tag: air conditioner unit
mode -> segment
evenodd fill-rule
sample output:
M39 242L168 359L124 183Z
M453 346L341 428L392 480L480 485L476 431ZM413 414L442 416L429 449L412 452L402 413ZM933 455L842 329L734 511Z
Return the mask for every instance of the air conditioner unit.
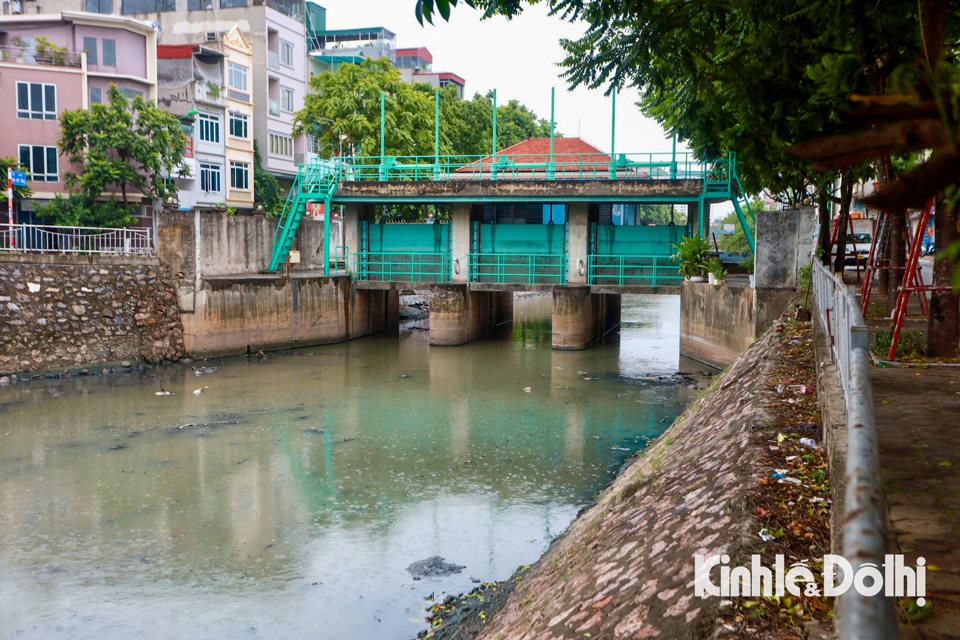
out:
M206 43L215 43L219 41L219 34L216 32L206 32Z

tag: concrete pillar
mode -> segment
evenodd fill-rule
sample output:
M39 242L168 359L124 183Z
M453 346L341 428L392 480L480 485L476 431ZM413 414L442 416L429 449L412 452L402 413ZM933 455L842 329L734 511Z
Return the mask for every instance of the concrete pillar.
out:
M595 339L595 329L596 313L594 309L594 301L588 286L555 286L553 291L552 334L552 345L554 349L565 350L577 350L587 348Z
M430 289L431 296L430 323L430 346L457 346L479 338L479 302L477 292L471 292L466 283L455 283L453 284L431 284Z
M687 203L688 211L687 235L693 237L697 235L699 231L699 224L700 214L699 203L695 202Z
M347 203L344 207L343 219L344 237L344 243L348 250L348 273L353 274L355 265L354 255L363 249L360 244L361 237L360 228L361 221L371 222L375 219L373 206L359 203ZM333 244L330 252L334 251Z
M567 253L567 284L587 284L587 274L586 269L588 253L589 233L589 226L588 203L576 202L567 205L567 238L568 242ZM583 275L580 274L580 264L582 260Z
M466 283L468 279L469 268L467 257L471 249L471 242L470 233L471 227L470 204L465 202L456 202L451 205L451 260L452 274L451 278L453 282ZM453 262L459 260L459 274Z
M399 325L399 291L357 289L352 286L349 324L350 330L349 338L354 338L396 329Z

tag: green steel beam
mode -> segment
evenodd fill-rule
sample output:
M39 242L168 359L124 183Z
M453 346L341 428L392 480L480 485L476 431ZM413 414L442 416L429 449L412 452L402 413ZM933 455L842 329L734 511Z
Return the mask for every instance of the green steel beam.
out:
M609 170L611 180L616 179L615 151L616 117L616 98L617 92L615 88L612 93L611 120L611 158Z
M743 230L751 251L755 255L756 251L755 240L739 203L738 198L734 197L732 201L740 223L741 227Z

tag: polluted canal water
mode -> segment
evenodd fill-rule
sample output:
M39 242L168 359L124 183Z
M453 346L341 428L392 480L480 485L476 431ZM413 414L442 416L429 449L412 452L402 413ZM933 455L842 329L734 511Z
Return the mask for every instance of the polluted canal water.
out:
M579 352L552 351L549 330L550 297L517 298L512 332L459 347L431 348L421 325L346 343L258 357L237 357L159 367L148 373L27 382L0 389L0 638L261 638L408 639L424 628L425 597L470 591L480 581L504 580L520 565L531 564L611 479L625 458L664 431L695 394L672 377L679 369L692 370L679 359L679 298L674 296L624 297L621 340ZM408 568L420 560L437 567L436 555L460 572L427 572L416 581Z

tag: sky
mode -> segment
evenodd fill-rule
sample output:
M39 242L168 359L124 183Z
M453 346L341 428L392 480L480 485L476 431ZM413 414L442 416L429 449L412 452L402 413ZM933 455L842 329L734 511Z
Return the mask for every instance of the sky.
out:
M446 22L438 15L433 26L419 24L414 14L415 0L318 0L327 10L327 29L384 27L397 34L397 48L426 46L434 57L433 71L455 73L466 80L465 98L496 88L498 104L505 104L512 99L518 100L542 117L549 119L551 87L556 87L556 121L558 130L567 137L578 135L603 150L609 151L611 142L611 101L601 90L578 89L570 91L565 80L559 77L564 53L559 44L560 38L577 39L585 32L584 23L573 24L548 15L545 6L527 6L521 15L511 21L501 17L481 21L479 12L461 3L452 9L450 21ZM625 89L617 97L616 153L641 153L670 152L672 143L658 123L643 116L635 105L638 99L637 90ZM677 152L687 149L680 143Z

